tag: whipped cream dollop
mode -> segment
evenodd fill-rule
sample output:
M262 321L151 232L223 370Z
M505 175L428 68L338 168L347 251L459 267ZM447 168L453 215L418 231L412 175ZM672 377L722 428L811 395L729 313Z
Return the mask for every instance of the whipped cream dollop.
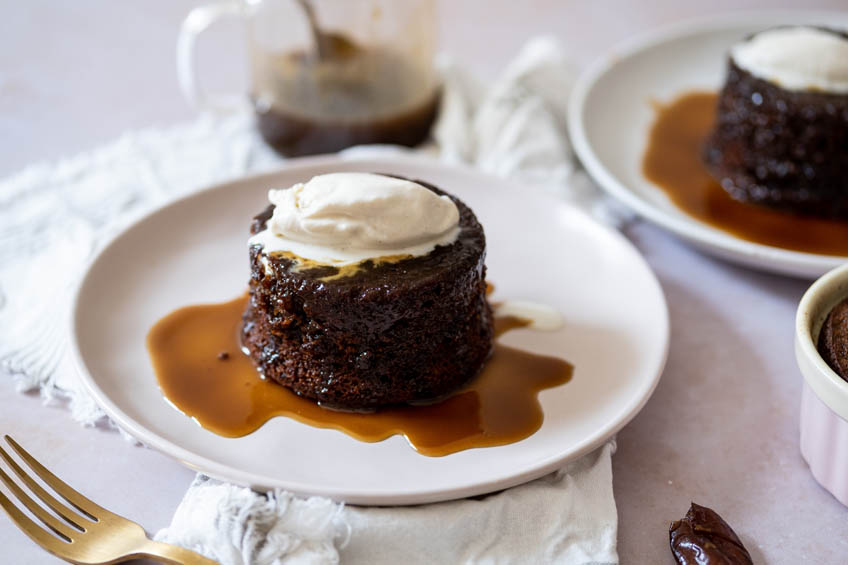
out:
M459 212L455 203L447 196L440 196L420 184L408 180L370 173L345 172L319 175L304 183L299 183L287 189L271 189L268 196L275 209L265 229L250 238L249 245L260 244L266 253L285 251L320 264L340 266L382 257L426 255L437 246L453 243L459 234Z
M735 45L731 51L731 56L736 65L757 77L776 84L784 89L797 91L816 90L839 94L848 93L848 39L828 31L807 27L788 27L769 30L757 34L749 40Z

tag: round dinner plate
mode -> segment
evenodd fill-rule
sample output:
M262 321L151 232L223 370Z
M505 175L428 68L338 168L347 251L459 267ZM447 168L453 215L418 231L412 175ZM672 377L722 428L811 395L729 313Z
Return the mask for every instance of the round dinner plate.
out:
M543 475L601 445L639 412L656 386L666 359L669 331L667 308L660 286L642 257L624 237L556 198L470 169L448 167L423 158L353 159L320 157L294 160L282 170L220 184L178 200L152 212L118 235L93 261L80 284L74 304L72 346L82 380L98 402L120 427L142 442L210 476L261 489L280 487L304 495L322 495L356 504L387 505L423 503L477 495L513 486ZM563 358L575 366L572 381L540 393L545 422L531 437L511 445L468 450L437 458L419 455L399 435L378 443L363 443L337 431L311 427L286 418L273 418L257 431L240 438L225 438L205 430L171 406L161 395L145 346L145 336L156 320L185 305L226 301L245 291L249 274L247 239L251 217L266 207L268 188L283 187L332 171L369 171L398 174L429 181L459 196L475 211L486 231L488 278L495 286L494 300L527 300L552 306L564 315L564 327L557 331L514 330L501 338L508 345Z
M789 12L743 13L691 22L656 31L619 46L593 65L581 76L572 94L569 107L569 128L575 151L593 178L609 193L644 217L713 255L752 267L779 273L814 278L845 262L846 258L793 251L746 241L694 219L678 209L662 191L643 176L641 164L655 115L652 101L668 102L685 92L693 90L718 90L723 83L728 50L733 44L754 33L779 25L811 24L848 28L848 13L793 11Z

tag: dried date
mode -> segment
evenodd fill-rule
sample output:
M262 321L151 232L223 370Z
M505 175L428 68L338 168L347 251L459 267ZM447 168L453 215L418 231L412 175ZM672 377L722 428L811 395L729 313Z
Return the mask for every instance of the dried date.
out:
M671 551L679 565L753 565L750 555L731 527L712 509L692 503L688 512L683 519L672 523L669 530Z

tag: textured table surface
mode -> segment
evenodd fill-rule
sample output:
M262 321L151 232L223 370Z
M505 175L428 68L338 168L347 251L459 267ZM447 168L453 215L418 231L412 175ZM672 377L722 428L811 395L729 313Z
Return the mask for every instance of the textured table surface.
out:
M792 349L794 312L808 282L750 271L704 256L650 225L638 223L625 231L655 270L667 295L672 327L670 358L661 382L645 409L620 434L614 464L614 485L619 514L619 549L622 563L673 563L667 544L667 523L684 514L691 500L715 508L734 526L758 563L844 563L848 548L848 511L814 482L798 450L798 424L801 384ZM73 154L108 141L126 129L174 123L194 116L180 97L174 74L173 54L178 23L194 2L80 0L66 3L31 0L6 4L0 40L0 176L11 173L30 162ZM441 47L485 77L492 77L527 38L539 33L555 34L583 65L619 40L669 22L714 12L765 7L809 7L809 3L736 1L678 3L670 0L645 3L530 0L522 2L468 0L441 3ZM16 394L8 379L0 378L0 432L9 433L47 462L62 477L105 506L134 519L153 531L166 524L194 474L156 451L132 448L115 433L80 428L61 408L42 408L38 398ZM210 89L227 90L245 84L244 53L237 26L222 26L202 41L201 58L216 64L200 67ZM54 563L4 518L0 520L0 561L11 564ZM842 0L816 3L819 8L845 7ZM479 26L479 14L486 12L486 24Z

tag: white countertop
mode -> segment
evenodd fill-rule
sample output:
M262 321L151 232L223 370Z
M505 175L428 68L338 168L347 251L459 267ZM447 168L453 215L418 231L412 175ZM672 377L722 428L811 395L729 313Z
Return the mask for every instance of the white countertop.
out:
M618 451L613 459L615 496L619 511L619 550L622 563L674 563L668 548L668 522L684 515L691 500L715 509L733 526L758 563L843 563L848 552L848 510L815 483L799 453L798 422L801 382L792 347L795 308L809 282L754 272L704 256L650 225L640 223L625 231L657 273L668 299L672 328L670 355L661 383L643 411L619 434ZM196 1L167 2L86 0L70 3L30 0L6 4L0 51L0 175L8 174L33 161L73 154L112 139L126 129L184 121L194 116L177 91L173 59L176 33L182 17ZM742 8L781 7L810 8L807 2L728 1L679 3L667 0L647 3L528 0L521 2L467 0L441 3L442 48L490 78L530 35L554 33L584 64L620 39L662 24L697 15ZM194 474L169 458L149 450L132 447L116 433L79 427L62 408L43 408L38 397L18 395L7 378L0 378L0 433L10 433L62 477L102 505L142 523L150 532L166 525ZM211 88L222 90L244 84L243 51L236 26L223 26L201 41L201 59L215 59L215 65L200 67ZM55 562L4 518L0 519L0 562L19 564ZM841 0L815 3L821 8L845 7ZM480 12L488 14L486 25L478 25Z

